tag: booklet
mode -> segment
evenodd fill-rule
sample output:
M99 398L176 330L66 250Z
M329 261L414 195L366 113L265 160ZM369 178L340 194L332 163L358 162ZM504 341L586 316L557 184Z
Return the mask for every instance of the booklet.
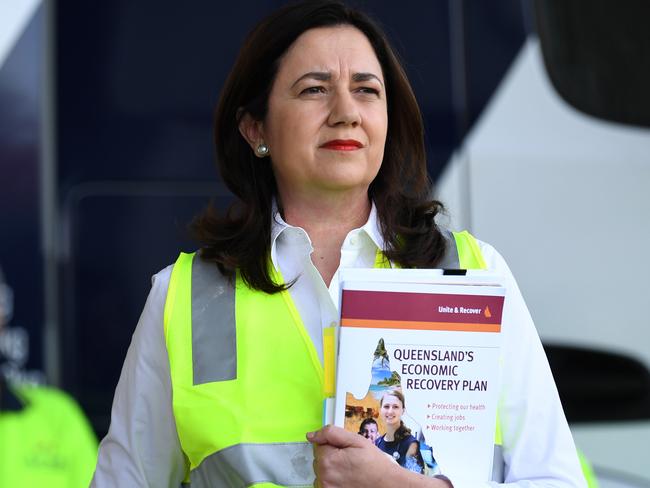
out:
M485 482L491 479L496 424L502 313L506 294L501 278L483 271L468 271L467 276L446 276L439 270L363 269L346 269L341 272L341 312L334 406L334 424L364 436L393 458L403 467L430 476L441 474L470 481Z

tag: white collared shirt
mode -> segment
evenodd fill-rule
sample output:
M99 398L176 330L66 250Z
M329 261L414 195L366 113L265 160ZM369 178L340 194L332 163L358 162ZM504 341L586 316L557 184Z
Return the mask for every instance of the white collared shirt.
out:
M339 269L344 268L370 268L374 266L377 250L382 250L384 241L378 226L376 215L376 209L373 203L368 220L364 226L350 231L343 242L339 267L334 274L328 288L311 260L313 249L311 240L305 230L286 223L274 207L271 231L271 257L273 265L279 270L287 283L295 279L295 283L288 289L292 298L322 362L322 332L324 328L337 326L339 318Z
M499 419L502 429L505 485L491 482L480 485L452 479L455 488L471 488L497 486L528 488L573 488L586 486L547 360L532 320L515 280L502 256L488 244L479 241L479 247L489 270L504 277L509 296L504 305L502 327L503 335ZM172 408L170 371L163 330L163 313L172 265L153 276L151 290L128 351L115 395L109 432L101 443L96 471L91 486L96 488L141 486L178 487L184 479L185 459L178 438ZM312 245L304 230L285 224L276 212L272 228L272 260L287 281L299 277L290 293L316 348L322 357L322 328L338 321L338 269L328 289L311 261ZM374 205L367 223L349 233L341 249L340 267L373 267L377 249L384 249Z

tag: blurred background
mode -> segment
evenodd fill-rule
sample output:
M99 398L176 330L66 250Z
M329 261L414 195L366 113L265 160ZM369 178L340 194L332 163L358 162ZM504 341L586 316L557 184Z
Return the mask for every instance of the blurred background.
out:
M454 228L466 228L501 251L518 279L547 350L577 444L594 464L603 486L650 486L650 223L650 35L645 24L650 15L648 1L570 0L440 0L430 1L354 1L383 25L403 60L425 118L429 173L448 208L447 223ZM67 391L79 402L100 439L108 429L112 397L122 363L154 273L174 261L179 251L195 249L186 229L189 220L211 201L222 207L230 200L215 171L211 129L212 115L222 85L246 33L262 16L282 5L282 1L219 2L202 0L189 4L155 1L12 0L0 3L0 263L13 294L13 315L0 347L30 351L2 369L16 381L48 383Z

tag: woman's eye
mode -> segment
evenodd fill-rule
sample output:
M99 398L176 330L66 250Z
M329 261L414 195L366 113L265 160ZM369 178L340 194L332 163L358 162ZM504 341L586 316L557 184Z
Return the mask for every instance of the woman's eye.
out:
M321 86L311 86L313 87L308 87L302 90L300 94L311 95L323 93L325 92L325 88Z
M375 88L371 87L361 87L356 90L360 93L372 95L379 96L379 90Z

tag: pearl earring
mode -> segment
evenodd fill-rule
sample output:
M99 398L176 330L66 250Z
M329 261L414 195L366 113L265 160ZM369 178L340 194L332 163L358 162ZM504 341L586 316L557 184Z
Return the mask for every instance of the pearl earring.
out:
M256 151L257 155L261 157L267 156L269 152L269 148L265 143L261 143L257 146Z

